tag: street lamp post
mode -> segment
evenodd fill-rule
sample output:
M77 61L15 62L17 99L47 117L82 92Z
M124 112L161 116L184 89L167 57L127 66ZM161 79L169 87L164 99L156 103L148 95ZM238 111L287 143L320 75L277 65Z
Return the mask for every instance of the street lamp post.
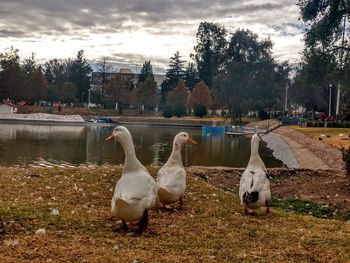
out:
M88 108L90 108L90 97L91 89L89 89L88 92Z
M341 86L342 85L338 84L337 92L336 107L336 119L338 122L339 118L339 108L340 106Z
M82 105L84 109L84 92L82 92Z
M329 87L329 106L328 119L331 115L331 107L332 93L332 84L330 84Z
M288 90L289 86L288 88L288 83L286 83L285 92L285 101L284 112L284 116L286 116L288 112Z
M341 43L340 62L340 67L342 71L342 74L344 74L343 71L343 61L344 49L345 37L346 23L347 19L347 15L345 15L343 19L342 39ZM341 94L341 84L339 83L337 88L337 92L336 109L336 119L338 122L339 118L340 98Z

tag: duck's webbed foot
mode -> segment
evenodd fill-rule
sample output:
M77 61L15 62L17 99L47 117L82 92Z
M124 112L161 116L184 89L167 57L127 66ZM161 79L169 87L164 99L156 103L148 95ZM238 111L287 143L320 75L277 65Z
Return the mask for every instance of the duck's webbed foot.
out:
M140 234L146 231L148 226L148 211L146 208L145 210L142 217L137 224L139 227L138 231Z
M182 197L180 197L179 202L179 209L182 209L184 204L183 201Z

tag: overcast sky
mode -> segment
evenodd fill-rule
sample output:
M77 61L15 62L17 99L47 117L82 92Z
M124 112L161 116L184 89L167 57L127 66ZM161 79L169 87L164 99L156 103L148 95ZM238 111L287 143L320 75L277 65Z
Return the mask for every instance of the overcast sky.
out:
M293 62L298 61L303 45L303 23L298 20L299 10L295 0L221 0L217 1L209 0L130 0L126 1L116 0L0 0L0 53L12 46L20 50L20 55L22 59L29 57L31 52L35 52L38 61L42 62L54 58L74 58L78 50L83 49L88 61L97 61L103 56L108 57L110 61L142 65L145 60L151 60L154 67L167 65L169 58L178 50L185 60L190 61L189 55L193 50L196 40L195 36L200 22L205 21L218 23L231 32L239 28L250 29L261 37L270 36L274 44L273 55L278 61L287 60Z

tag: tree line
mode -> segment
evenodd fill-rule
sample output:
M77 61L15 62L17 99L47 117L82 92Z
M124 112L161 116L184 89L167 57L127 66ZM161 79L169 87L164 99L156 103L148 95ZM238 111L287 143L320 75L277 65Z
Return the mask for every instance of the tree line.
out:
M184 103L185 99L189 108L193 109L196 115L206 114L208 106L213 109L226 109L231 116L238 118L249 111L258 111L262 117L266 111L281 110L285 84L288 80L289 68L288 63L277 63L272 57L272 43L269 38L259 39L258 35L248 30L238 29L229 36L225 28L217 24L208 22L201 22L196 35L197 42L191 57L195 63L188 63L187 67L184 66L185 62L177 51L170 59L165 81L161 84L161 98L168 115L171 108L176 116L185 114ZM189 91L192 93L187 101L188 91ZM183 84L189 90L183 89Z
M153 109L159 104L165 116L181 116L187 114L188 110L193 110L196 115L201 116L205 115L208 109L224 109L231 116L238 118L250 111L258 112L262 118L270 111L283 111L286 93L288 87L289 106L300 105L314 111L326 111L329 101L329 88L333 89L333 95L337 88L342 91L339 99L342 105L340 114L345 115L350 112L349 95L349 52L350 48L348 24L350 8L347 0L330 1L299 0L300 14L306 26L305 43L301 61L293 66L285 62L276 62L272 56L272 41L268 38L261 38L250 30L238 29L229 34L225 28L217 24L209 22L201 22L196 33L196 44L188 62L183 60L179 52L170 57L164 80L159 94L152 69L151 61L144 61L136 83L134 74L112 74L115 70L104 57L98 64L99 75L94 84L94 90L90 86L91 68L84 55L84 51L80 50L75 58L66 60L56 59L51 60L42 65L37 65L34 54L21 62L17 50L12 48L0 54L0 98L4 99L37 101L44 100L67 102L85 102L90 94L92 102L109 106L117 103L120 111L128 105L138 106L142 109ZM336 104L336 96L332 96L332 105ZM333 107L334 115L337 110Z
M84 55L83 50L79 51L75 59L62 60L56 59L51 60L42 65L37 64L34 53L28 58L21 62L19 55L19 50L12 47L7 51L0 53L0 99L10 99L17 102L25 100L26 101L37 102L42 100L46 100L68 102L75 102L82 98L82 94L86 94L90 87L90 79L89 75L92 70Z
M300 8L300 16L306 26L306 30L304 38L305 47L303 51L301 60L295 68L293 82L291 86L291 95L294 102L307 108L314 111L327 112L330 110L330 115L340 118L350 120L349 87L350 81L349 77L350 65L350 44L349 39L350 35L349 26L350 4L349 0L339 0L335 1L329 0L322 1L308 0L299 0L298 4Z

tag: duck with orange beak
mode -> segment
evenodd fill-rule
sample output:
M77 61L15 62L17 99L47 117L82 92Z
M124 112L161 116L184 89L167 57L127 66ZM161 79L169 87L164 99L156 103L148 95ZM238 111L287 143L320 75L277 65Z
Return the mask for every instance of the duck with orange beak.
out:
M158 200L162 203L165 208L167 204L179 203L181 209L183 205L183 201L182 199L186 189L186 172L182 163L181 150L182 145L187 144L198 144L185 132L181 132L174 137L172 152L168 160L164 165L158 172L156 180L157 184L157 188Z
M122 220L122 230L128 230L128 222L132 223L137 221L136 225L138 226L137 231L141 233L147 229L148 223L148 210L154 206L156 202L156 189L157 191L156 183L154 179L136 157L135 150L131 134L126 127L121 126L117 126L113 131L111 136L105 139L108 141L118 140L121 145L125 154L125 160L121 177L115 187L111 203L111 209L112 215L118 220Z

